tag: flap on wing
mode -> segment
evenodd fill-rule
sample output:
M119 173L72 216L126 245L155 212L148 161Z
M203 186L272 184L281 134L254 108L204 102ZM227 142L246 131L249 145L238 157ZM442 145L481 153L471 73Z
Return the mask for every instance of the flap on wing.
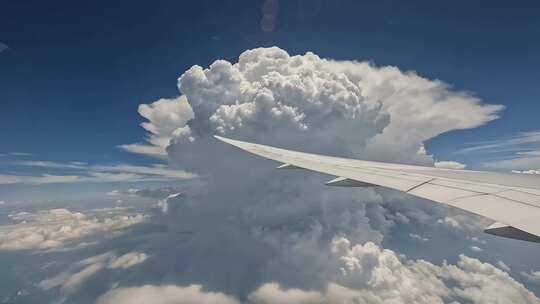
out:
M378 185L376 185L359 181L343 177L338 177L336 178L331 180L325 183L325 185L329 186L348 187L373 187Z

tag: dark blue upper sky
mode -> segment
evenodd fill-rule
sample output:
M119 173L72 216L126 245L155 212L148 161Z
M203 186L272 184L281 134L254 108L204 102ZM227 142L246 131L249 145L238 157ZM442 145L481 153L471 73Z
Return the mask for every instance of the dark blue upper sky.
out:
M445 3L430 1L282 1L274 32L263 32L260 25L262 1L93 1L84 3L75 1L31 1L20 0L3 2L0 12L0 41L10 47L0 53L0 126L2 136L0 152L20 151L38 154L43 160L130 161L142 160L142 156L130 155L113 147L119 144L139 141L145 132L136 125L142 121L136 112L137 104L177 95L176 78L193 64L205 66L220 58L234 61L243 50L256 47L276 45L294 54L312 51L322 57L337 59L371 60L378 65L394 65L403 70L415 70L421 75L446 81L459 89L472 92L487 102L500 103L507 106L502 119L480 128L441 136L430 143L430 150L443 157L464 143L517 132L537 129L540 97L540 31L539 4L535 1L454 1Z

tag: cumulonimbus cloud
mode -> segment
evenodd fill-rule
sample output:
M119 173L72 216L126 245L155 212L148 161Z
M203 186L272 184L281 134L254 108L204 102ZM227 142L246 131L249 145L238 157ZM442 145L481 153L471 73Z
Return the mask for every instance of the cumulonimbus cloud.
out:
M284 144L301 141L302 145L314 141L329 145L345 145L341 152L377 159L391 159L397 161L433 163L428 155L416 152L423 148L423 142L440 134L449 131L476 127L497 118L502 106L483 104L480 99L465 92L453 90L449 85L437 80L430 80L417 75L413 72L403 72L395 67L377 67L368 62L325 60L312 53L292 56L277 47L248 50L241 54L237 63L219 60L206 69L195 65L180 76L178 86L182 95L177 99L161 100L139 107L139 113L148 120L143 126L150 134L144 147L122 146L128 151L153 155L164 155L165 148L174 145L186 144L216 133L246 139L264 139L265 143L276 142Z
M143 126L149 133L145 143L136 143L146 149L143 154L165 156L174 166L205 175L204 190L168 199L168 212L156 215L169 226L169 238L188 231L197 236L177 245L188 261L182 270L183 284L121 287L108 292L100 299L129 302L132 295L148 296L154 301L188 293L201 298L217 294L231 301L247 300L256 303L280 303L281 299L318 303L370 302L377 303L441 303L450 301L489 302L489 291L496 290L498 298L524 303L537 301L534 295L500 269L465 256L460 256L458 263L437 265L421 260L407 260L380 245L396 224L417 222L414 216L428 218L436 225L437 219L423 210L412 210L404 204L397 211L389 212L389 204L378 189L330 189L321 187L321 177L300 171L270 172L268 163L258 162L215 141L211 135L217 134L305 151L409 163L434 164L433 158L425 151L423 142L445 132L476 127L497 118L503 106L485 104L478 97L452 89L450 85L391 67L379 67L367 62L325 60L312 53L292 56L277 47L249 50L241 54L237 62L219 60L207 67L193 66L178 78L180 97L146 105L144 116L148 121ZM186 119L184 123L159 114L168 112ZM452 215L447 220L457 227L468 227ZM203 285L193 287L194 281Z

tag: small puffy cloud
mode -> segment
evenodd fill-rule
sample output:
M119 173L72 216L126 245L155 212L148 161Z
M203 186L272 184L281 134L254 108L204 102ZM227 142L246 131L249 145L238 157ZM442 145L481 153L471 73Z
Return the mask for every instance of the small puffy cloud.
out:
M486 244L487 243L486 241L481 239L478 237L472 236L474 237L467 236L467 239L472 240L470 241L482 244Z
M472 246L470 247L471 251L476 252L481 252L484 250L481 248L476 246Z
M11 219L20 223L0 226L0 250L48 249L61 247L68 243L73 242L92 235L103 233L117 233L129 226L143 222L146 218L141 214L129 214L111 215L110 217L94 216L87 215L80 212L72 212L66 209L52 209L34 213L22 212L10 215Z
M0 42L0 53L8 49L8 46L5 44Z
M455 229L459 229L461 227L459 222L455 219L447 216L442 219L439 219L438 222L440 224L444 224L451 227Z
M170 285L155 286L153 285L146 285L140 287L120 288L111 290L97 299L97 304L144 304L148 303L161 304L213 304L217 303L224 304L241 304L238 300L223 293L204 291L201 285L192 285L185 287Z
M533 283L540 284L540 271L533 271L529 272L521 272L519 273L529 281Z
M306 291L298 289L290 289L284 290L276 283L266 283L248 296L249 304L286 304L290 303L301 304L320 304L324 303L324 297L320 292L314 291Z
M417 234L409 233L409 237L414 240L420 241L424 242L429 241L429 238L421 236Z
M455 169L459 170L467 168L466 167L466 165L455 161L436 161L434 164L434 166L438 168L451 169Z

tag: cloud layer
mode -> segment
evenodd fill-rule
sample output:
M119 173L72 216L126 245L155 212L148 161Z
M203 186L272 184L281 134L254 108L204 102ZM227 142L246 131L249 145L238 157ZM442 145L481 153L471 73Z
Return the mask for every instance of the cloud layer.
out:
M74 264L67 270L53 277L41 281L37 284L40 289L49 290L54 288L58 288L60 293L60 302L64 301L68 296L78 291L84 283L101 271L105 269L126 269L144 262L148 257L145 253L135 252L128 252L118 257L113 251L98 255L86 258Z
M10 215L10 218L18 223L11 225L6 225L0 226L0 250L13 250L46 249L62 247L69 243L80 241L85 237L89 237L98 234L114 234L129 226L143 222L146 218L141 214L132 214L110 215L105 217L89 216L79 212L72 212L66 209L51 209L35 213L21 212Z
M163 164L154 164L145 166L139 165L122 164L108 165L91 165L79 162L73 162L65 163L46 161L17 161L10 164L17 166L41 168L52 170L61 170L70 173L61 175L43 174L39 176L33 175L0 174L0 184L39 184L89 182L93 183L112 182L129 182L152 181L165 181L182 180L196 178L198 175L181 170L171 168Z
M376 303L424 303L428 304L453 302L490 303L539 303L540 300L505 272L490 264L481 262L476 259L461 255L456 265L444 263L440 266L421 260L410 260L399 256L391 250L383 249L371 242L363 244L353 245L345 238L337 238L332 241L328 263L336 268L337 272L331 272L332 279L321 291L285 288L274 282L264 283L247 296L247 304L275 304L294 303L307 304ZM237 298L220 293L203 291L201 285L193 285L186 287L165 285L161 286L147 286L114 289L101 296L98 302L103 304L114 303L214 303L241 303Z
M456 253L454 263L438 263L408 258L382 246L388 239L397 244L414 241L414 248L439 241L437 231L457 231L463 241L456 248L470 249L471 245L464 235L483 227L484 222L466 214L398 195L394 192L370 188L334 188L322 186L326 177L300 170L271 170L271 164L244 154L214 140L211 136L217 133L236 138L318 153L433 165L435 160L425 151L423 142L444 132L474 127L495 119L502 107L485 104L470 94L453 90L449 85L391 67L378 67L366 62L324 60L312 53L294 56L276 47L249 50L241 54L237 62L218 60L208 67L193 66L178 78L179 98L163 99L139 107L139 112L147 121L141 125L149 133L143 142L122 146L125 150L166 159L171 166L200 174L200 182L179 194L169 191L148 191L147 195L160 201L163 212L154 212L149 220L135 227L137 231L123 235L106 246L127 246L113 250L120 266L144 260L135 267L111 269L111 257L92 252L93 262L68 269L54 289L60 289L74 276L90 286L98 280L99 303L251 303L448 303L453 301L487 303L538 303L536 297L506 273L490 264ZM401 229L418 224L429 226L430 235ZM115 191L110 195L137 195L139 190ZM64 294L85 299L81 288ZM120 280L112 272L130 272ZM140 253L123 257L120 253Z

